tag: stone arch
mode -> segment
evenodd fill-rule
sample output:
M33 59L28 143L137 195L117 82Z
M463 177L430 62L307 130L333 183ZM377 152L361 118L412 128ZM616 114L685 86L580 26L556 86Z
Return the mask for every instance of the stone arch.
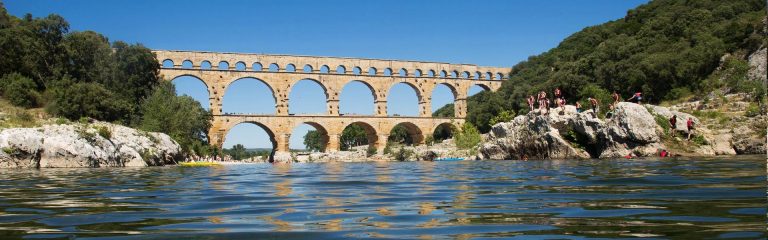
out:
M479 80L481 78L482 74L482 73L478 71L477 70L474 74L473 78L476 80Z
M462 71L461 77L465 79L469 79L471 75L470 74L468 71L464 71L463 73Z
M161 64L162 68L172 68L176 67L174 65L174 61L171 59L166 59L164 60L163 60Z
M368 75L377 75L377 69L374 67L370 67L368 70Z
M329 73L330 71L330 70L329 66L325 65L322 65L320 69L320 73Z
M388 106L387 107L387 114L388 116L391 109L390 110L389 104L391 101L390 97L392 88L401 83L406 85L413 89L416 95L417 99L417 115L422 112L423 105L424 101L424 95L419 87L410 82L404 81L400 81L398 82L394 82L393 84L389 85L386 91L385 95L387 99Z
M417 69L414 71L414 76L417 77L422 77L423 72L421 71L423 70Z
M456 87L448 83L438 83L432 88L430 93L428 93L431 104L430 109L428 109L430 114L432 114L447 104L456 104L457 98L459 97L459 93ZM444 97L444 93L440 94L435 94L445 90L446 88L450 95L450 99L446 100ZM448 115L440 115L446 117L455 117L455 112L453 112Z
M459 76L459 75L458 71L454 70L455 71L451 71L451 78L458 78Z
M303 72L308 73L312 73L314 69L313 69L312 65L308 64L306 64L305 66L304 64L303 71Z
M371 125L365 122L359 121L355 121L357 122L352 122L343 126L342 131L348 127L352 125L356 125L362 127L366 133L367 140L369 146L373 146L377 148L378 150L378 148L381 143L380 144L378 133L376 129Z
M212 66L211 62L207 60L203 60L200 65L200 69L208 70L212 68Z
M198 76L190 74L180 74L167 79L172 83L176 80L182 77L190 77L198 80L198 81L204 85L208 97L208 101L209 109L210 110L214 109L215 100L212 94L211 94L214 89L208 83ZM218 113L213 113L216 114Z
M227 123L228 127L224 131L219 140L219 143L215 144L220 148L222 148L227 136L228 136L232 129L237 126L243 124L252 124L257 126L264 130L267 134L272 145L272 149L269 158L270 162L274 161L274 155L278 148L277 143L277 139L275 135L273 130L265 124L255 121L250 121L246 120L246 121L237 122L233 123Z
M362 74L362 70L359 66L355 66L352 71L354 75L360 75Z
M496 80L502 80L503 78L503 74L501 73L496 73Z
M278 72L280 71L280 67L277 63L273 63L269 65L269 69L267 69L271 72Z
M263 71L263 66L262 64L258 62L254 62L252 65L252 70L255 71Z
M451 91L453 98L454 102L458 97L459 96L457 88L448 83L439 83L437 84L436 84L435 88L433 88L431 93L429 95L434 94L435 89L437 89L437 86L445 86Z
M336 73L339 74L346 74L346 70L347 71L345 66L343 65L339 65L336 69Z
M245 71L246 69L247 68L245 63L241 61L238 61L235 65L235 70L240 71Z
M446 72L448 71L442 70L440 72L440 78L446 78L448 73Z
M486 72L485 75L485 79L488 80L492 80L492 76L491 72Z
M301 78L303 79L293 80L287 89L287 90L284 95L288 97L288 99L289 103L290 103L290 99L291 93L296 85L300 82L303 81L308 81L313 82L318 85L322 89L325 100L324 98L325 103L326 101L325 107L322 112L324 113L327 111L328 107L328 102L331 96L328 94L330 94L328 88L320 81L316 79L310 78ZM290 109L291 104L290 104L289 105L288 112L292 113Z
M218 64L217 69L220 70L228 70L229 68L229 63L226 61L220 61Z
M386 68L383 73L385 77L386 76L392 76L392 69L390 68Z
M296 70L296 66L294 64L290 63L286 65L285 71L288 72L295 72Z
M432 130L432 135L434 140L437 141L441 141L443 140L452 138L454 133L459 127L459 126L452 122L445 122L443 123L437 124Z
M225 97L226 99L226 94L232 85L236 82L243 80L255 80L260 82L267 86L267 89L269 89L271 95L274 100L275 104L275 114L277 111L277 105L279 104L277 96L274 87L269 84L268 82L258 78L254 77L239 77L241 78L234 79L230 81L225 83L224 87L220 95L221 96L219 100L221 102L222 106L222 112L223 110L223 105Z
M322 142L323 142L324 148L322 151L325 152L329 151L329 144L330 136L327 129L321 124L317 122L311 121L308 121L304 122L298 122L292 126L291 131L291 136L293 136L296 129L303 124L306 124L312 127L319 133L320 133Z
M408 75L408 70L404 68L401 68L398 73L399 76L402 77L407 77Z
M436 73L435 71L430 69L428 72L428 77L435 77Z
M187 69L193 69L194 67L194 65L192 61L190 60L184 60L182 63L182 68Z
M404 128L408 134L411 140L413 145L419 145L423 143L424 143L425 138L423 133L420 127L415 124L411 122L406 121L402 121L397 123L393 125L392 126L386 134L391 134L391 131L395 129L396 127L400 126L404 127Z

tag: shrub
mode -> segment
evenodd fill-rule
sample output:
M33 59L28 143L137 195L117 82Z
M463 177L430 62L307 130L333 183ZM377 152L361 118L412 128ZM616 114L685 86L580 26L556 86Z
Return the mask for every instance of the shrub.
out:
M370 157L376 154L377 153L377 149L372 145L369 145L366 152L366 157Z
M691 138L692 142L693 142L698 145L709 145L708 141L701 135L696 135Z
M481 141L482 137L480 133L472 124L467 122L467 123L463 124L460 131L457 132L454 137L456 144L459 149L469 149L475 147Z
M57 118L55 122L55 123L59 125L66 124L69 122L66 118Z
M36 83L31 79L23 76L17 73L10 74L6 74L0 82L4 85L3 90L3 95L11 104L22 107L28 108L37 106L39 101L40 96L36 89L37 89Z
M757 103L751 102L746 109L745 114L745 116L750 117L755 117L759 115L760 115L760 108Z
M691 91L686 87L680 87L670 90L670 92L664 97L668 100L677 100L682 99L688 97L692 95Z
M104 126L100 126L102 127L98 127L98 134L102 137L106 139L111 139L111 131L108 127Z
M34 121L34 117L29 112L25 111L19 111L15 114L17 119L23 122L30 122Z
M511 121L514 117L515 116L514 111L510 110L504 110L497 115L493 117L490 121L490 125L492 126L498 123Z
M410 158L411 158L414 153L413 151L405 149L404 147L401 147L398 152L395 156L395 159L399 161L404 161Z

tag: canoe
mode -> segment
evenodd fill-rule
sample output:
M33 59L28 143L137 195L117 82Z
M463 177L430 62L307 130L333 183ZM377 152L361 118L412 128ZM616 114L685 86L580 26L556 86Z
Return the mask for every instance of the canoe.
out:
M433 161L461 161L465 159L463 158L458 158L455 157L451 158L438 158Z

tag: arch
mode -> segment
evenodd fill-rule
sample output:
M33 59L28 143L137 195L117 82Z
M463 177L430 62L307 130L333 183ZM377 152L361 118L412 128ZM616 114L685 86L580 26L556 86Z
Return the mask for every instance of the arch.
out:
M162 68L174 68L174 61L170 59L166 59L162 61Z
M435 73L436 74L434 70L429 70L428 73L428 77L435 77Z
M362 69L360 67L356 66L355 66L352 71L354 75L358 75L362 74Z
M218 64L217 69L220 70L228 70L229 68L229 63L226 61L220 61Z
M222 113L227 114L252 114L257 112L250 112L252 107L270 106L273 111L257 111L262 114L275 114L277 111L276 104L277 106L277 97L273 88L266 82L260 79L252 77L242 77L227 83L224 90L220 101L222 105ZM264 99L254 100L264 96L264 94L254 94L254 88L264 88L268 90L271 97L266 99L271 99L272 104L265 104ZM251 86L234 89L232 86L236 86L236 84L248 84L242 81L250 81L254 79L258 84L255 86ZM233 109L231 105L226 103L233 101L241 103L241 105ZM234 95L231 91L235 91L239 94ZM250 110L242 109L248 106ZM257 105L251 104L253 103L260 103Z
M374 115L376 111L375 101L377 100L376 92L373 86L367 82L359 80L353 80L344 84L339 95L339 113L354 115ZM360 92L363 88L368 90L364 92ZM367 100L370 96L370 101ZM354 103L354 106L349 104Z
M458 71L454 70L455 71L451 71L451 78L458 78L459 74Z
M503 78L503 74L501 73L496 73L496 80L502 80Z
M304 114L326 114L328 106L327 104L329 97L328 90L321 82L315 79L305 78L306 79L301 79L292 83L287 93L288 97L288 113L293 114L297 113ZM318 95L316 91L318 86L322 94ZM297 108L302 109L304 110L297 110ZM295 91L298 87L299 91Z
M378 146L378 134L373 126L367 123L358 121L359 122L352 122L344 126L343 130L345 130L351 126L355 125L361 127L364 131L366 133L366 137L367 143L363 144L357 143L351 143L347 142L349 140L345 138L342 130L342 135L340 141L342 150L348 150L343 146L353 146L357 145L357 146L369 144L368 145Z
M388 143L398 142L407 145L418 145L423 142L424 136L420 128L416 125L410 122L401 122L396 124L390 129L389 134ZM399 133L393 131L399 131L398 128L404 129L406 133ZM401 134L405 134L407 136L401 136Z
M210 93L211 89L210 88L205 81L198 77L190 74L185 74L174 77L170 80L176 88L176 95L186 95L191 97L200 103L203 108L207 110L211 110ZM200 88L204 89L204 91L199 91Z
M483 91L490 91L490 87L482 83L476 83L472 85L471 85L468 90L467 96L471 96Z
M384 76L391 76L392 74L392 69L390 68L386 68L384 71Z
M269 139L269 144L271 144L271 150L268 159L271 163L273 161L274 157L277 147L277 143L275 135L273 131L266 125L259 122L253 121L244 121L235 124L225 130L224 134L222 136L221 143L221 147L224 148L227 140L233 132L238 126L244 126L244 124L251 124L259 127L262 131L266 133L266 134ZM253 138L253 136L249 134L248 138ZM255 146L258 147L260 146Z
M462 71L461 77L465 79L469 79L470 77L470 73L468 71L464 71L463 73Z
M377 69L374 67L370 67L368 70L368 75L376 75L377 73Z
M430 94L432 102L430 111L434 114L439 110L447 105L455 103L458 93L455 87L449 84L445 83L437 84ZM448 112L441 112L436 116L441 117L455 117L455 111L450 111Z
M294 64L290 63L287 66L286 64L286 68L285 71L288 72L295 72L296 70L296 68Z
M448 71L442 70L440 72L440 77L442 78L446 78L448 73L446 72Z
M423 76L422 75L422 71L420 69L416 69L414 72L414 76L419 77Z
M305 66L304 64L303 71L303 72L308 73L314 72L312 71L314 70L312 66L313 65L307 64L306 64Z
M272 72L279 72L280 68L278 64L277 63L273 63L269 65L269 71Z
M330 69L327 65L323 65L322 67L321 65L320 72L323 73L329 73Z
M482 73L478 71L477 70L474 74L473 78L476 80L479 80L481 77Z
M404 77L408 76L408 72L405 68L401 68L399 71L399 76Z
M194 66L192 61L188 60L184 60L182 63L182 68L187 69L192 69Z
M252 64L252 70L255 71L262 71L263 69L263 65L261 63L257 62L256 62Z
M438 143L443 141L444 140L449 139L453 137L453 135L458 128L458 126L454 125L455 124L449 122L445 122L445 123L438 124L433 130L432 132L433 140Z
M346 67L342 65L339 65L336 70L336 73L339 74L346 74Z
M246 64L244 62L240 61L235 64L235 69L239 71L245 71L246 69Z
M403 82L397 82L391 85L388 89L386 94L387 98L387 115L392 116L419 116L420 103L422 102L422 94L417 86L416 86L411 83L402 81ZM415 95L416 99L407 99L410 98L409 94L407 90L401 90L405 88L397 87L401 84L407 86L412 90ZM414 108L411 107L410 102L414 100L416 103ZM403 96L393 97L397 95L401 95Z
M212 68L212 65L210 61L206 60L205 60L201 62L200 68L203 69L207 70Z
M295 124L291 130L291 136L289 142L289 149L301 149L298 147L303 146L305 150L309 150L304 143L304 139L309 131L316 131L320 138L320 147L319 151L324 153L327 149L329 140L329 136L327 130L319 123L309 121L311 122L302 122Z
M488 80L492 80L492 76L491 72L486 72L485 75L485 79Z

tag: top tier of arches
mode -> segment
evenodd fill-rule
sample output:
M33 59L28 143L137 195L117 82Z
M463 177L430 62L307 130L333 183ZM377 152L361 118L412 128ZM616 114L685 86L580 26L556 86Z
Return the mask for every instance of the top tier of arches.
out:
M511 68L489 67L484 67L468 64L455 64L432 62L408 61L328 57L252 54L179 51L154 50L157 59L162 61L162 68L175 68L232 71L254 71L312 73L358 75L429 78L440 78L470 80L506 80Z

